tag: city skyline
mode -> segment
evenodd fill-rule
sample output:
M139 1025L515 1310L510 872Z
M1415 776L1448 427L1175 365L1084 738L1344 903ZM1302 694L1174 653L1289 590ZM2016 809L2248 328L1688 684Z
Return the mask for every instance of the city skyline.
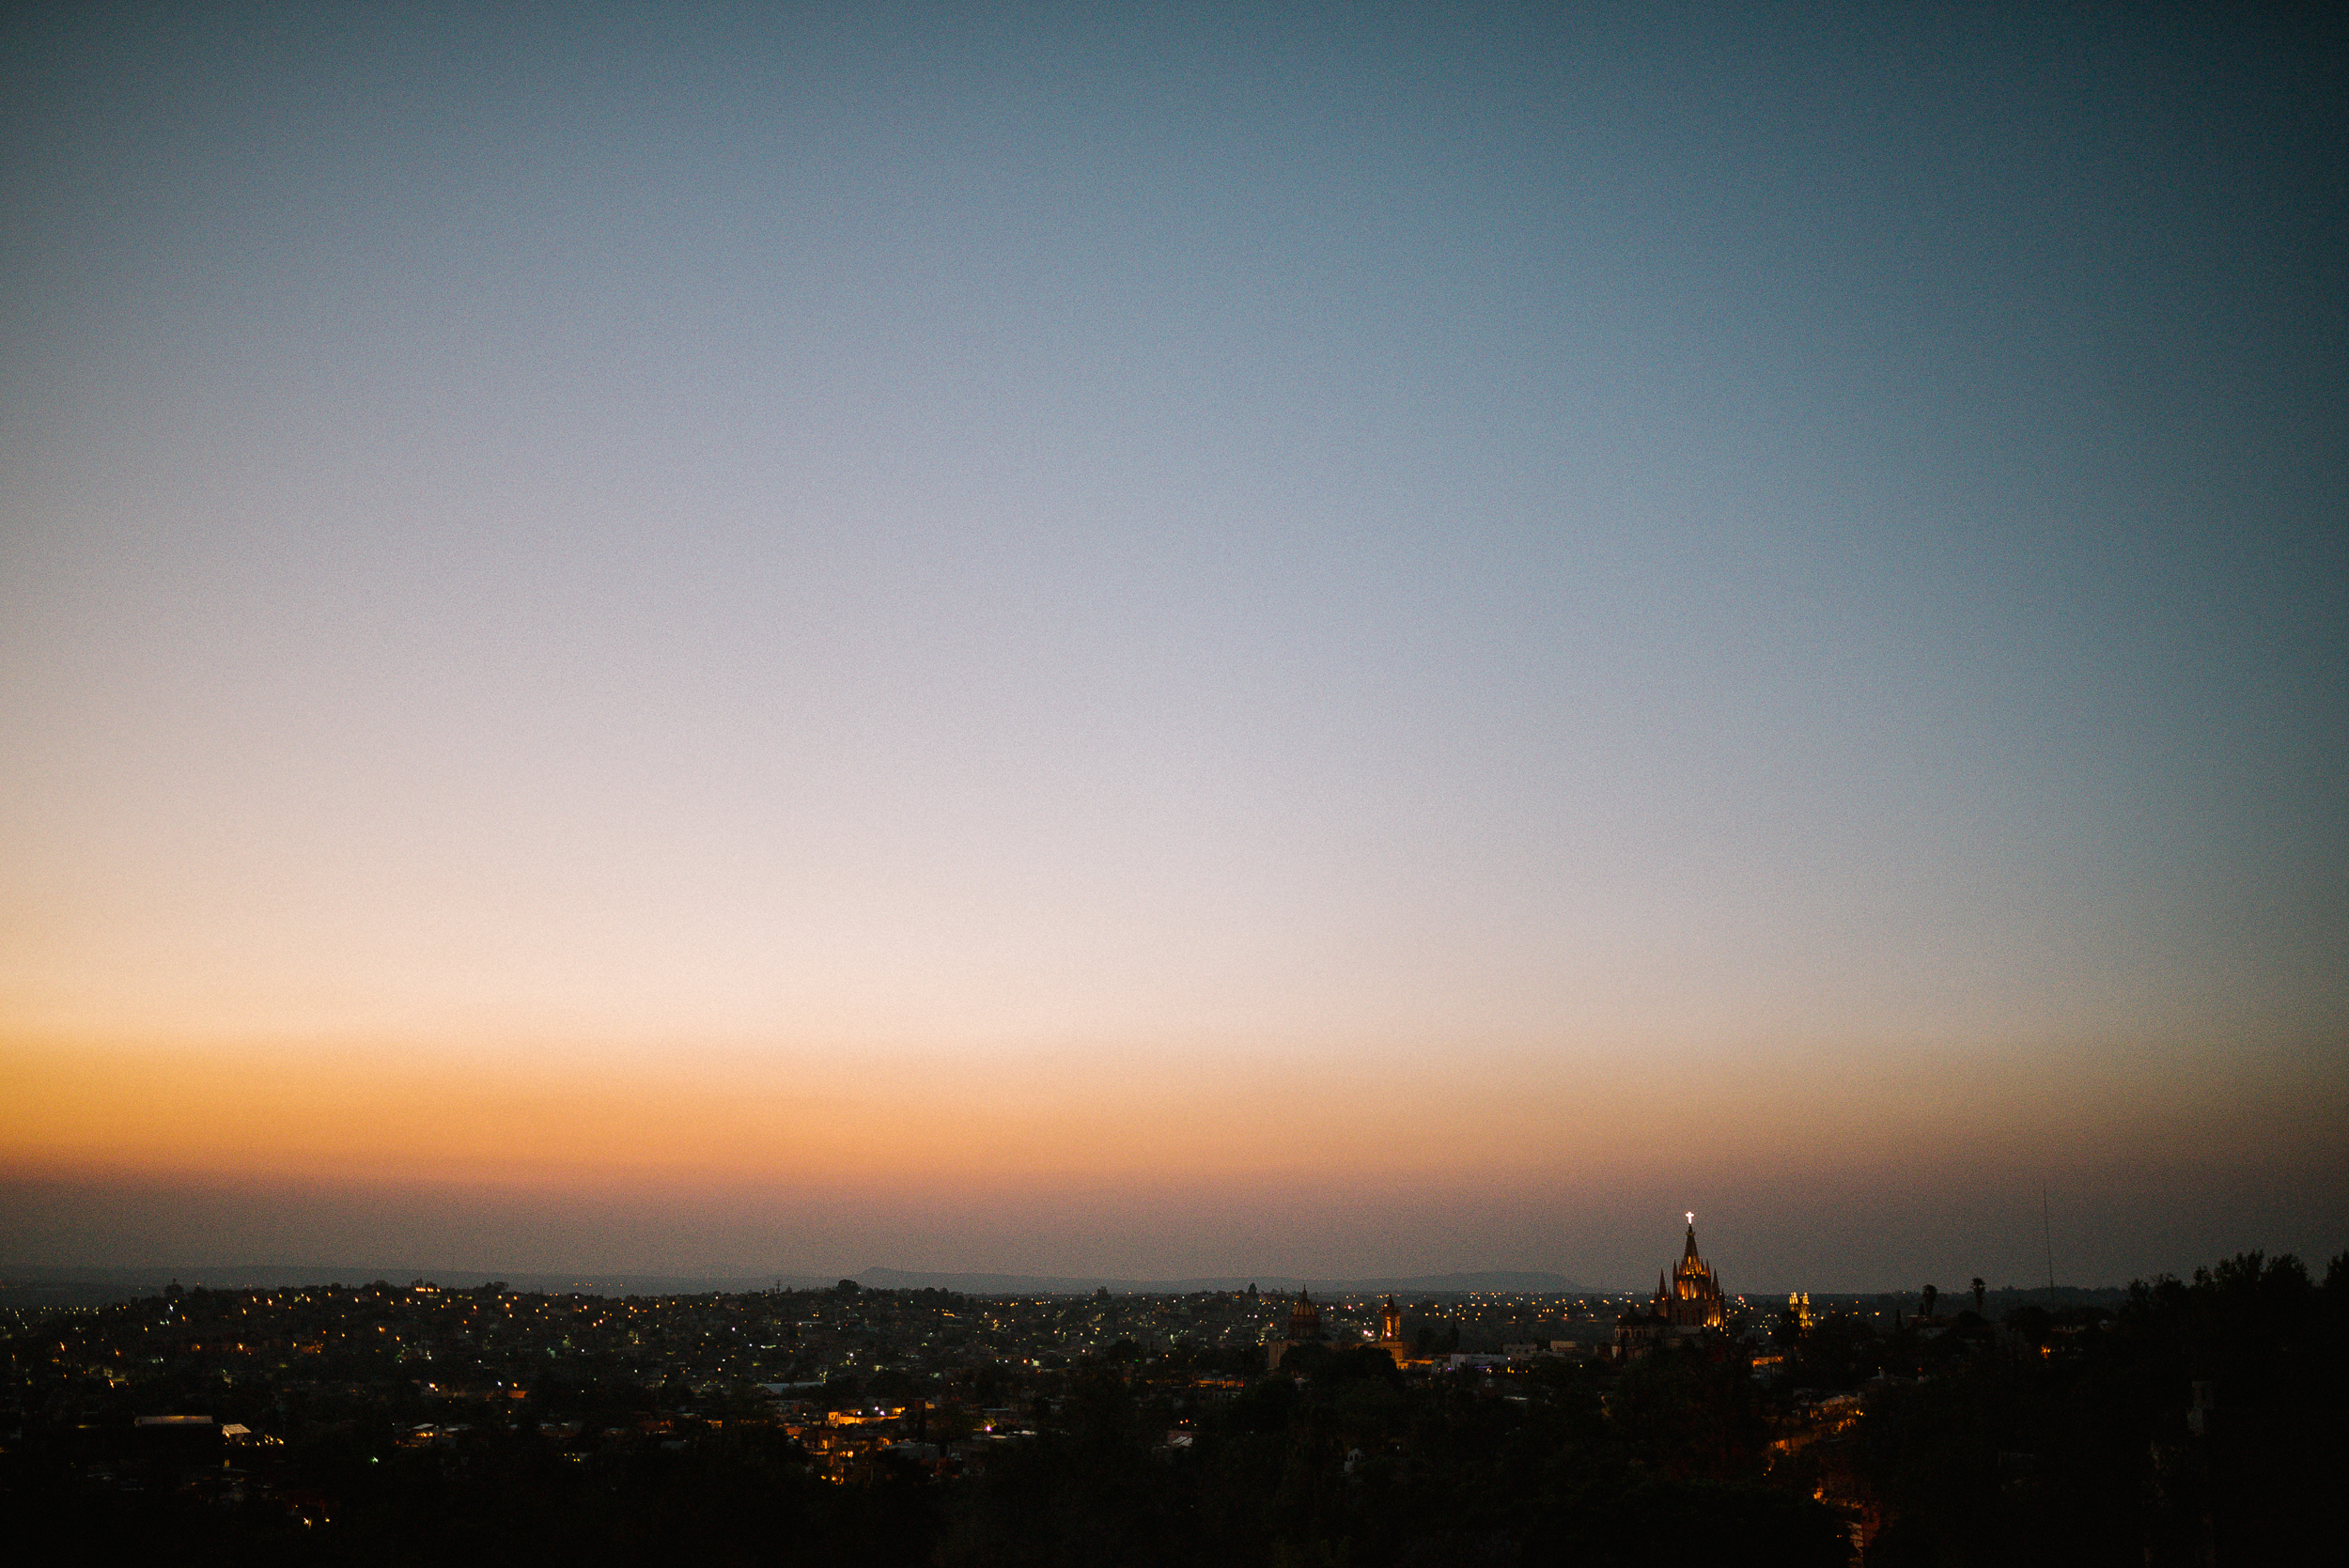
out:
M2349 1247L2349 303L2338 24L2162 8L2108 15L1487 7L1466 13L599 7L560 16L263 7L237 17L14 16L6 24L0 572L0 1265L403 1258L516 1272L913 1269L1146 1278L1532 1270L1636 1284L1661 1225L1693 1207L1735 1287L1858 1291L1968 1279L2109 1286L2254 1248L2320 1260Z

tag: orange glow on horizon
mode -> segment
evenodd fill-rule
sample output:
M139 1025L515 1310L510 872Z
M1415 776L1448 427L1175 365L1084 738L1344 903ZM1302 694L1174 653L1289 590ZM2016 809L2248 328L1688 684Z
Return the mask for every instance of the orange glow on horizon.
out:
M1903 1160L2009 1156L2064 1141L2113 1146L2191 1135L2213 1144L2319 1129L2339 1097L2279 1079L2224 1127L2196 1121L2197 1083L2183 1075L2121 1097L2092 1072L2034 1070L2006 1058L1914 1059L1860 1069L1829 1057L1735 1078L1712 1060L1635 1062L1601 1076L1585 1062L1464 1057L1408 1073L1316 1057L1271 1063L1052 1052L971 1058L841 1051L668 1057L397 1053L380 1048L222 1048L23 1041L0 1044L0 1161L19 1172L394 1181L510 1188L940 1182L1001 1190L1065 1182L1208 1184L1282 1176L1336 1180L1371 1176L1473 1187L1548 1177L1611 1177L1688 1158L1694 1139L1707 1164L1818 1174L1888 1169Z

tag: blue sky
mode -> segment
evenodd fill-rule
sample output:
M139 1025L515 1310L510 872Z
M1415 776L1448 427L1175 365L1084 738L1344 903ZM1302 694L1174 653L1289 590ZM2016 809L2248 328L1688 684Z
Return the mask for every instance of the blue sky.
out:
M1829 1132L1786 1109L1812 1086L1882 1079L1876 1099L1835 1114L1952 1141L2025 1125L2094 1151L2108 1234L2151 1224L2176 1182L2227 1193L2195 1245L2349 1245L2337 1130L2259 1139L2276 1108L2343 1101L2344 178L2338 27L2188 9L1503 8L413 8L258 7L175 18L122 11L10 24L0 383L0 1017L27 1102L140 1063L259 1048L329 1075L356 1118L387 1063L527 1075L582 1050L652 1087L746 1060L785 1086L848 1053L924 1107L942 1083L1080 1063L1101 1126L1203 1125L1169 1156L1211 1185L1252 1170L1157 1064L1227 1082L1375 1080L1381 1135L1458 1173L1459 1259L1375 1233L1315 1267L1547 1265L1581 1276L1571 1217L1470 1224L1524 1173L1672 1217L1702 1180L1593 1129L1670 1129L1625 1062L1705 1094L1726 1164ZM1108 1211L1050 1243L1015 1226L984 1257L798 1257L784 1264L1245 1272L1330 1233L1223 1234L1196 1216L1160 1258ZM23 1180L180 1180L123 1148L19 1126L8 1144ZM1501 1082L1587 1119L1499 1127L1481 1164L1425 1097ZM1988 1090L1953 1124L1919 1098L1926 1063L1995 1086L2016 1062L2063 1088L2044 1114ZM2229 1130L2200 1174L2153 1170L2126 1105ZM1999 1180L1935 1184L1957 1234L2036 1185L2027 1141ZM1068 1170L1008 1158L988 1190L1050 1208ZM1824 1199L1785 1176L1750 1194L1755 1234ZM1380 1149L1320 1128L1333 1190L1376 1168ZM2096 1268L2190 1267L2151 1240Z

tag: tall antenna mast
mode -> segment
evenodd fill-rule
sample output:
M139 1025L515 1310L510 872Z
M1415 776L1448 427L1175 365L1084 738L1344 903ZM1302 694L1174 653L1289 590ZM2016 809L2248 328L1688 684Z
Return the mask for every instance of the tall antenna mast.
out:
M2043 1238L2046 1248L2047 1274L2047 1287L2051 1295L2055 1288L2055 1279L2052 1261L2051 1227L2049 1218L2047 1187L2043 1183Z

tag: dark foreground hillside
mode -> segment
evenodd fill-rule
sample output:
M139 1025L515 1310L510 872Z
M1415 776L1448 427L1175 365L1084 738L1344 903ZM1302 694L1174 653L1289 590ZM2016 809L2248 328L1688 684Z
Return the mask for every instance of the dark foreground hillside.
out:
M543 1385L512 1405L561 1405L583 1419L480 1421L418 1446L398 1409L350 1393L334 1405L257 1386L241 1390L256 1431L277 1420L285 1440L263 1449L207 1450L197 1428L109 1426L42 1383L54 1374L32 1334L9 1342L23 1425L0 1458L0 1532L22 1560L269 1564L939 1564L941 1568L1072 1564L1340 1565L1349 1568L1652 1564L1661 1553L1739 1564L1840 1565L1863 1543L1867 1564L2196 1564L2317 1560L2339 1529L2349 1259L2336 1260L2320 1287L2295 1260L2245 1256L2195 1277L2139 1286L2121 1312L2018 1312L1996 1327L1967 1312L1878 1335L1849 1318L1776 1329L1758 1376L1749 1349L1724 1341L1628 1364L1547 1359L1512 1374L1447 1373L1407 1378L1378 1351L1299 1349L1274 1376L1242 1377L1243 1354L1143 1357L1128 1347L1077 1363L1017 1410L1021 1430L956 1473L948 1443L899 1444L827 1471L809 1434L747 1409L690 1421L669 1390L625 1383ZM972 1379L972 1400L1014 1398L995 1367ZM951 1397L932 1407L931 1437L956 1428Z

